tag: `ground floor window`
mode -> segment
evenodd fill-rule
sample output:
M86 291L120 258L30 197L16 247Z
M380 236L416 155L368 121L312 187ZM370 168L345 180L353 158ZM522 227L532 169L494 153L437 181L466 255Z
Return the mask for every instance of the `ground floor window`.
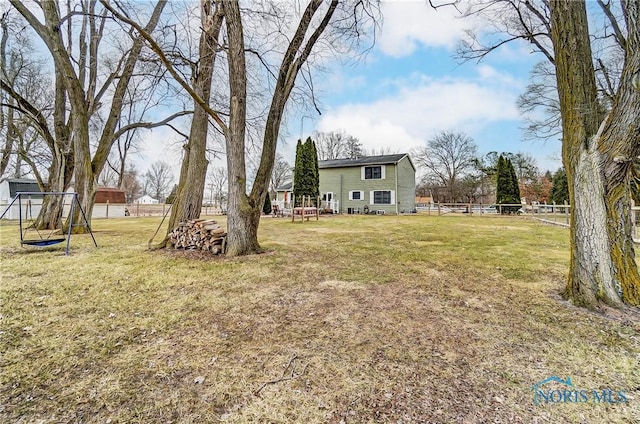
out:
M394 204L394 192L390 190L377 190L372 192L371 196L372 200L372 204Z
M350 191L349 194L349 200L364 200L364 192L362 191Z

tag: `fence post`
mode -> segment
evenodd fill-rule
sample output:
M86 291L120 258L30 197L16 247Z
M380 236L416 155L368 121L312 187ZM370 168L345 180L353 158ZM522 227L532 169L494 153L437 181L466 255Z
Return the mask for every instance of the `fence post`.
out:
M140 215L139 209L140 207L140 203L137 203L136 206L136 216L139 217Z
M109 199L107 199L106 206L105 219L108 219L109 217Z
M565 220L567 225L569 225L569 207L566 200L564 201L565 209Z

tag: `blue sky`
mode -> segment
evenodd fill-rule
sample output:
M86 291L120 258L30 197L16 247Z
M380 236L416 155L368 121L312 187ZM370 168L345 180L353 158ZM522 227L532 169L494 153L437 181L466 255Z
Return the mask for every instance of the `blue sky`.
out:
M496 151L527 153L535 157L542 172L560 168L560 141L523 141L523 121L514 103L527 85L531 68L543 58L524 43L507 45L495 51L481 62L459 63L454 57L456 44L470 22L457 18L455 8L431 9L425 0L411 1L388 1L383 4L384 23L379 37L373 49L358 62L326 63L327 71L318 76L314 82L322 114L311 112L292 114L281 134L288 134L279 146L279 151L290 163L294 162L296 139L305 138L315 131L343 130L359 139L366 150L388 148L395 153L407 153L426 144L431 137L444 130L464 132L476 141L480 154ZM144 171L152 162L180 156L179 142L167 147L174 137L169 130L160 129L148 134L146 148L140 157L140 169ZM178 179L179 160L173 161Z
M384 23L381 35L374 49L360 62L343 66L334 66L331 72L323 75L321 98L323 115L303 118L304 138L314 130L328 131L341 129L360 139L365 149L376 149L389 146L393 151L408 152L417 147L424 146L429 139L442 130L462 131L472 137L483 154L493 150L528 153L536 158L541 169L554 171L561 166L559 158L560 141L524 141L522 130L523 122L515 104L517 98L525 89L532 66L543 58L523 43L508 45L496 51L480 62L461 63L453 58L456 44L469 23L457 18L454 8L431 9L424 0L383 3ZM286 154L299 136L301 122L289 122L291 137L283 150Z

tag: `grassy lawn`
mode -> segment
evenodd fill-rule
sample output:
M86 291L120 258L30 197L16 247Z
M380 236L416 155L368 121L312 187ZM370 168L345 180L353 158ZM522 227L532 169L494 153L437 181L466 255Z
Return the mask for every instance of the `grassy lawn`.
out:
M93 221L99 248L94 249L88 236L73 236L71 257L58 250L20 249L16 225L0 226L0 421L23 423L257 423L560 423L640 423L640 320L636 311L596 313L574 308L559 297L568 267L568 231L523 218L427 216L342 216L301 223L282 219L263 218L259 233L266 254L234 259L212 258L192 252L149 252L145 247L161 218L134 218ZM623 390L628 403L595 402L590 394L587 402L534 403L533 385L550 376L571 377L575 390ZM560 391L565 387L552 382L546 388Z

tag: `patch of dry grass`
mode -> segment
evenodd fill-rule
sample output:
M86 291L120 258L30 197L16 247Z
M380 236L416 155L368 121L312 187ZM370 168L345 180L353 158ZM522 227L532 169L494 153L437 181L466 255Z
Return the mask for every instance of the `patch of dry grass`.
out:
M155 422L200 423L307 422L311 423L412 422L430 423L533 422L619 423L640 422L640 321L634 311L609 311L607 316L574 308L559 298L567 268L568 231L522 219L497 217L347 216L293 224L289 220L264 219L259 230L265 254L242 258L213 258L191 252L148 252L145 244L159 222L158 217L94 221L99 248L95 250L85 236L73 236L71 257L62 256L60 250L26 251L17 247L17 228L0 226L1 281L0 352L0 420L4 422ZM629 402L620 404L572 403L533 405L533 384L552 375L570 377L578 389L625 389Z

